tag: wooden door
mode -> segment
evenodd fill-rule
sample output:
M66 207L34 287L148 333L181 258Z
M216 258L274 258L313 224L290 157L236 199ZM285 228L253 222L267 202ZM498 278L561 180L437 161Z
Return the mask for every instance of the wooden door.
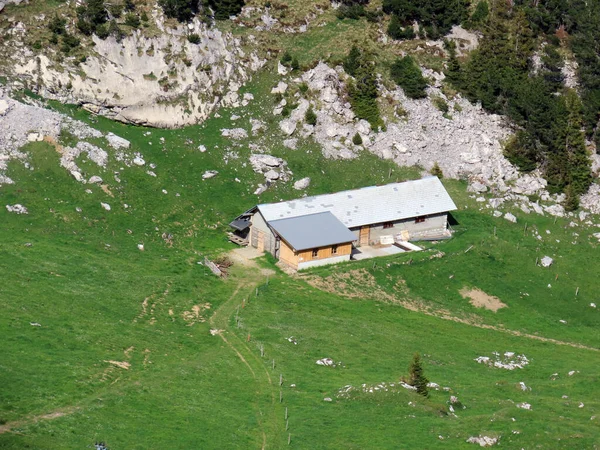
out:
M263 250L264 252L264 232L260 230L258 230L257 237L257 249L262 252Z
M362 226L360 230L359 239L359 243L361 246L364 245L369 245L370 235L370 226L368 225L366 226Z

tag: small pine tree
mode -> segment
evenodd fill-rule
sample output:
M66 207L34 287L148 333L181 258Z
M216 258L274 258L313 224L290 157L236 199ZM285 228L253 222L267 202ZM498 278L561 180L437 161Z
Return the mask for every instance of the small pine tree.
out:
M471 25L476 25L485 22L488 17L489 13L489 6L486 0L482 0L477 3L476 8L471 16L469 21Z
M416 387L417 393L427 398L429 394L427 385L429 380L425 377L419 353L415 353L411 362L409 369L409 379L408 383L412 386Z
M565 191L565 199L563 205L566 211L576 211L579 207L579 200L578 196L573 187L573 185L568 185Z
M290 66L292 62L293 59L291 53L290 55L289 51L286 51L283 55L280 61L282 65L286 66Z
M361 136L358 132L353 136L352 140L353 144L358 146L363 144L363 141Z
M313 125L313 126L317 124L317 116L312 107L309 107L305 114L305 122L309 125Z
M387 34L394 39L399 40L404 36L404 32L400 20L396 14L392 14L390 22L387 29Z
M439 165L437 161L436 161L430 171L431 175L438 177L440 179L444 178L443 177L443 172Z
M293 71L295 71L299 70L300 66L298 59L295 57L294 57L291 62L291 64L290 66Z
M392 78L404 91L408 97L414 99L423 98L427 96L425 89L428 85L419 68L411 56L405 56L405 57L397 59L395 63L392 65L390 74Z
M356 72L360 66L362 57L361 51L355 46L353 46L350 51L346 58L344 59L343 64L344 69L348 74L352 76L356 76Z

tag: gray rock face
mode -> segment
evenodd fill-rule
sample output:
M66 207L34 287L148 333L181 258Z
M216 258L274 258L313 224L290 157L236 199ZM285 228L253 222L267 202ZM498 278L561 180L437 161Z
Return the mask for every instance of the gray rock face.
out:
M222 129L220 134L224 137L228 137L234 140L238 140L247 138L249 136L248 135L247 131L242 128L236 128L232 129Z
M0 51L1 55L11 61L13 75L34 87L41 83L40 95L65 102L80 104L90 111L120 121L150 126L172 128L202 122L219 106L240 106L242 101L237 90L250 78L250 73L259 69L266 63L254 52L247 54L242 49L242 39L208 26L197 20L172 28L164 24L162 13L158 11L153 16L161 33L156 37L148 38L138 29L119 43L112 37L102 40L94 36L93 53L81 64L71 67L69 60L65 59L66 70L59 69L53 61L43 54L37 60L28 48L11 42ZM200 44L189 43L187 37L191 32L200 35Z
M504 216L505 219L511 222L516 223L517 221L517 219L514 215L510 213L506 213Z
M89 178L88 183L91 184L101 184L103 181L101 177L97 176L93 176Z

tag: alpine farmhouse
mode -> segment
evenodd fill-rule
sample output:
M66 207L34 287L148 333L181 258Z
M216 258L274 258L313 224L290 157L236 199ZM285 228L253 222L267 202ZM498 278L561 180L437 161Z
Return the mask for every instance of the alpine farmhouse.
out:
M230 225L235 231L229 235L232 241L268 252L282 262L296 270L350 260L356 249L367 246L374 247L398 245L415 240L433 240L449 238L452 234L448 228L448 213L457 208L438 177L427 177L417 180L369 187L275 203L258 205L237 217Z

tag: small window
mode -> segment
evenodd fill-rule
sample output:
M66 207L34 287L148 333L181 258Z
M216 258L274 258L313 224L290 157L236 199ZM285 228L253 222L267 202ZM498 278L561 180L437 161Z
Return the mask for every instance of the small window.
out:
M312 257L314 258L318 258L318 249L314 249L313 251L312 249Z
M383 229L387 229L392 228L394 227L394 223L392 222L385 222L387 223L383 223Z
M337 254L338 252L338 247L337 245L333 245L332 248L332 254Z
M415 223L421 223L425 222L426 218L425 216L420 216L415 218Z

